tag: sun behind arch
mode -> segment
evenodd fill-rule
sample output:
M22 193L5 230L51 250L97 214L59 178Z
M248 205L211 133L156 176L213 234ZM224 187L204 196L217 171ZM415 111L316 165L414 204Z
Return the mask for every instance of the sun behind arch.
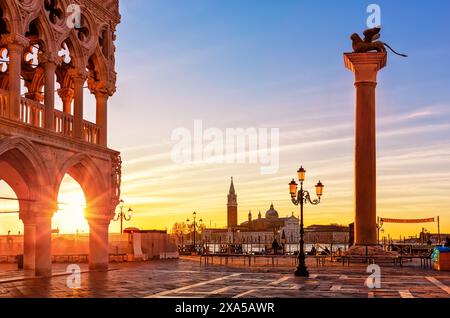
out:
M86 206L86 199L83 191L81 187L72 177L67 174L62 180L58 196L58 210L52 220L52 229L58 229L60 234L72 234L77 232L80 233L89 233L89 227L84 215L84 210Z

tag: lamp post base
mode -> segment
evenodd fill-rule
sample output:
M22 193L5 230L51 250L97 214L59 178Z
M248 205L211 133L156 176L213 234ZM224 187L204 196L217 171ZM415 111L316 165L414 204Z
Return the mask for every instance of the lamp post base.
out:
M294 274L295 274L296 277L309 277L309 273L306 267L304 268L302 268L298 267Z

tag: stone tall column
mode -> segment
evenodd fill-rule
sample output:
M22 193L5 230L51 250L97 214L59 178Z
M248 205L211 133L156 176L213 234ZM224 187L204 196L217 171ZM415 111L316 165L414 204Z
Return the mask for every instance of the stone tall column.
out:
M62 88L58 90L58 94L60 97L62 101L63 105L63 112L67 114L71 114L72 112L71 107L74 96L74 92L73 89L69 88Z
M355 119L356 119L355 142L355 245L377 245L376 216L376 98L377 72L386 66L387 57L387 53L347 53L344 55L346 67L355 73L356 100Z
M52 272L52 266L51 243L51 221L53 213L50 213L46 211L41 211L35 216L36 228L35 227L36 235L35 233L36 241L36 247L35 276L51 276Z
M45 96L44 100L45 108L45 115L44 126L46 129L53 130L55 129L54 116L55 97L54 99L55 91L55 76L56 70L58 66L61 62L61 58L55 53L46 53L43 57L41 62L44 66L44 72Z
M74 137L78 139L83 139L84 137L83 111L83 95L84 85L87 78L86 72L81 71L77 70L73 70L72 75L72 79L74 86Z
M24 269L27 270L34 270L35 268L35 259L36 255L35 251L36 233L36 226L34 223L24 222Z
M9 99L9 117L14 120L19 121L20 119L20 111L21 89L21 66L23 59L23 51L25 47L29 45L29 40L25 37L21 35L17 34L9 34L1 37L1 44L6 46L8 50L9 62L8 66L9 84L9 90L10 94Z
M109 259L109 241L108 236L109 226L111 219L109 218L92 218L87 220L90 228L89 241L89 268L97 270L104 270L108 269Z
M35 254L36 230L35 219L33 213L31 213L30 208L27 208L26 211L20 211L20 218L24 225L24 241L23 245L24 263L24 270L35 270Z
M99 145L107 147L107 105L109 96L107 92L103 90L99 90L95 92L96 102L96 124L100 127Z

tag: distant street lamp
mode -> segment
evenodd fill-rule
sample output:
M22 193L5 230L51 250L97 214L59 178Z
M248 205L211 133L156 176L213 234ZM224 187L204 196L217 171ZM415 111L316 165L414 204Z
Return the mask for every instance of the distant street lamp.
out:
M380 231L383 232L384 232L383 225L383 220L379 217L378 217L376 226L377 230L377 237L378 245L380 245Z
M197 224L196 220L197 214L194 210L193 215L193 231L194 229L193 236L193 240L194 250L196 250L196 230ZM201 219L198 221L201 223L203 223L203 220ZM188 219L185 221L188 223L191 221Z
M124 220L128 222L129 221L131 220L133 210L130 208L128 209L127 214L124 212L124 201L122 200L120 200L120 211L114 219L114 221L119 221L120 219L120 231L121 235L123 232L123 222Z
M305 277L309 277L309 273L307 269L305 260L306 258L304 250L304 231L303 208L304 204L309 203L313 205L319 205L323 191L324 185L319 181L316 186L316 194L319 199L312 200L309 192L303 189L303 183L305 179L306 170L302 166L301 168L297 171L298 175L298 180L300 183L300 190L298 190L298 185L294 179L289 183L290 193L293 204L300 206L300 249L298 257L299 264L295 273L295 276Z

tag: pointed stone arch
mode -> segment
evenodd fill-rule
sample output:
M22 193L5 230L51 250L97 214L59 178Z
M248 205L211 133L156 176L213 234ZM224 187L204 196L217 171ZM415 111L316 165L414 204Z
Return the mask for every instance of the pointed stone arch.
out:
M101 171L90 156L86 154L79 154L73 156L64 163L57 174L55 189L58 194L60 185L65 175L68 174L80 185L85 195L87 205L86 212L86 217L88 218L98 211L102 210L105 199L109 194L108 189L102 177Z
M21 212L28 213L30 202L46 203L55 211L57 205L50 203L54 201L54 194L50 191L43 191L43 189L48 189L49 181L49 173L47 169L45 161L33 144L24 138L20 137L10 137L0 141L0 162L3 162L4 167L9 169L0 171L0 179L2 176L2 172L11 176L15 176L20 181L13 184L5 179L9 176L4 179L16 193L21 207ZM26 201L21 202L21 199Z
M99 45L98 45L95 51L91 56L88 61L88 68L90 69L91 73L90 79L95 82L99 82L102 81L106 82L109 81L108 70L108 62L104 56L102 52L102 50Z
M43 52L56 53L58 52L58 47L55 46L54 33L53 27L50 24L47 17L43 14L40 14L33 20L29 22L26 28L26 32L29 32L32 26L36 27L39 34L39 44Z
M19 1L17 5L20 15L19 15L21 23L21 33L19 34L25 34L26 30L27 30L30 23L32 21L38 17L40 15L41 11L42 1L40 0L26 0L22 1Z
M19 9L15 0L3 0L1 1L0 2L0 8L3 14L3 18L5 21L7 25L8 31L8 33L22 33L22 28Z
M87 206L85 212L85 216L89 224L89 265L91 269L98 269L102 270L107 269L109 260L108 243L108 232L109 224L113 216L111 209L110 190L102 176L101 171L90 156L85 154L79 154L73 156L63 164L57 175L57 185L60 186L64 175L69 174L81 187L85 196Z
M51 216L56 210L56 201L49 185L49 173L45 162L40 153L31 142L22 137L9 137L0 140L0 179L3 179L14 191L19 201L19 216L24 224L24 263L25 269L34 269L38 263L40 268L35 273L47 275L51 270L51 256L50 243L51 238L50 229L50 222L42 222L42 220L51 220Z
M11 164L21 172L22 176L26 181L36 185L36 186L41 187L45 186L49 184L49 174L45 162L40 153L30 141L22 137L7 137L9 138L2 139L0 143L0 158L11 160Z
M67 37L63 38L59 42L59 48L61 48L64 42L65 43L66 43L70 53L71 59L70 65L75 68L80 69L84 69L86 68L86 64L83 51L83 47L80 44L75 33L76 32L72 30Z
M99 30L99 26L91 12L86 7L82 5L81 8L81 28L71 31L76 34L78 42L83 49L84 62L86 66L90 57L95 51L98 45Z

